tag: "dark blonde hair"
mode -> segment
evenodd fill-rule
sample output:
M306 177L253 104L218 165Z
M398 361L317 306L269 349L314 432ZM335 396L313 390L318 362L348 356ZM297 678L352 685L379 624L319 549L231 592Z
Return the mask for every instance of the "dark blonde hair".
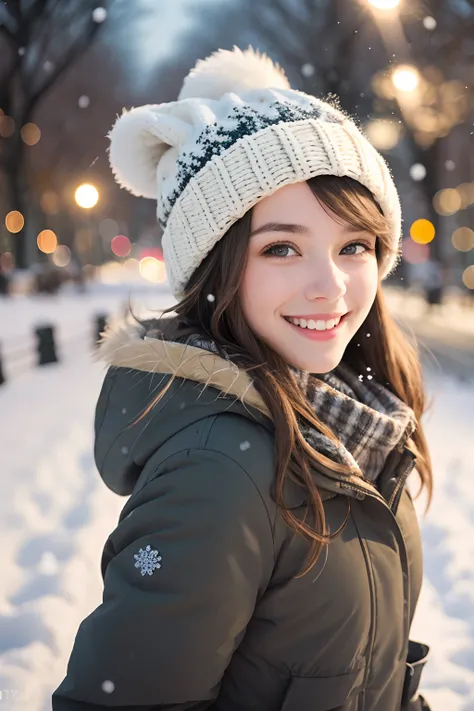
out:
M311 472L311 464L316 468L321 464L335 472L350 474L348 467L335 462L313 449L305 440L300 431L301 422L305 422L337 442L337 437L317 416L292 376L288 364L252 331L244 318L239 301L239 291L246 264L252 213L251 209L228 230L192 275L186 289L186 295L177 305L162 311L162 314L175 312L174 317L163 319L162 336L170 339L196 332L209 336L223 352L232 352L232 360L251 375L254 385L270 411L275 431L276 470L273 489L273 496L283 519L289 527L306 539L310 546L307 564L300 576L308 572L317 560L323 547L332 537L327 530L323 503ZM426 407L419 354L390 315L380 282L375 300L365 321L346 348L343 361L359 373L368 366L377 374L377 380L414 410L418 425L413 437L417 458L417 469L421 482L419 494L426 486L430 503L432 492L432 473L430 456L420 420ZM330 211L340 220L377 235L376 255L379 261L382 251L392 249L388 224L373 196L365 187L349 177L319 176L309 180L308 184L323 208ZM307 506L302 521L284 503L284 487L287 476L305 490ZM142 416L150 411L173 383L173 377L148 406ZM366 333L372 334L370 339L357 337ZM216 299L211 302L206 298L211 293Z

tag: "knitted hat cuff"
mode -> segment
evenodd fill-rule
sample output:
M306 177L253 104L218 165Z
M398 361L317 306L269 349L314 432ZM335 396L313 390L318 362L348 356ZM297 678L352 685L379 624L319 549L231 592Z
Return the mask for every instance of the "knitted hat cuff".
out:
M399 199L387 165L380 155L350 120L330 124L330 130L319 120L305 119L300 121L278 123L239 139L220 155L214 156L188 183L173 206L162 239L162 245L170 286L176 298L182 297L190 277L206 256L232 225L262 198L289 184L305 181L319 175L348 176L358 181L372 193L379 204L390 226L392 235L391 250L382 250L379 272L380 279L385 279L398 265L400 258L401 213Z

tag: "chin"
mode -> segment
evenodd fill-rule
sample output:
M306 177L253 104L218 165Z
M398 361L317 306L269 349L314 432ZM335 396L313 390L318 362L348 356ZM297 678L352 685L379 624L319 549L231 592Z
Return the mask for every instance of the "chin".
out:
M332 355L328 354L327 356L313 357L303 358L300 353L299 356L295 356L292 358L285 358L292 365L297 368L311 373L322 374L328 373L338 366L342 359L342 354Z

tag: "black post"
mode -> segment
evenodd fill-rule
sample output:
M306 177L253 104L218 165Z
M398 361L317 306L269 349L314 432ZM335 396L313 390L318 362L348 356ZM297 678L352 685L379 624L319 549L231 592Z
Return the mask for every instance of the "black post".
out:
M108 317L108 315L104 314L97 314L96 317L96 324L94 338L94 347L98 347L101 334L106 328Z
M58 362L55 346L54 335L54 326L42 326L35 329L37 340L38 365L43 365Z

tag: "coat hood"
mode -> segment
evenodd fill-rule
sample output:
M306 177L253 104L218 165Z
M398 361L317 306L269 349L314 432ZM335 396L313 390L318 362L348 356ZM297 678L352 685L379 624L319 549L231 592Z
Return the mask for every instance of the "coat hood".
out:
M101 336L98 348L93 357L94 361L103 361L107 370L96 408L94 455L99 472L107 486L118 494L129 495L147 461L154 452L175 434L201 420L222 412L234 412L258 422L271 432L273 428L267 407L246 373L231 362L201 348L150 336L152 321L144 325L122 321L108 326ZM177 376L160 401L147 413L147 408L155 397L171 380L172 375Z

